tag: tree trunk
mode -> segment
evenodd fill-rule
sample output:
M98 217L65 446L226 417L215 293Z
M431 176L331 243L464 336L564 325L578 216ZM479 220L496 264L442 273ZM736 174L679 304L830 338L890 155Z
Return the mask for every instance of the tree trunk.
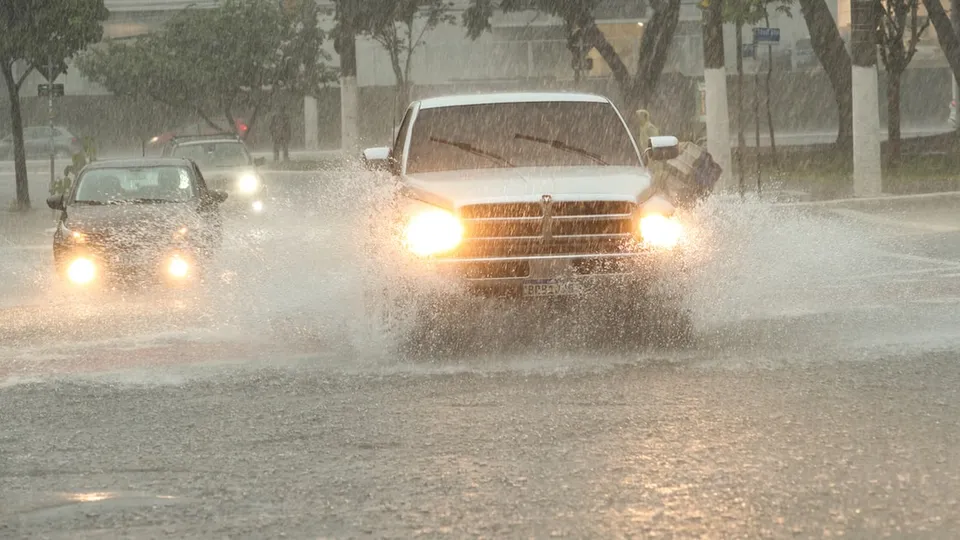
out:
M15 163L16 209L22 211L29 210L31 206L27 173L25 152L23 140L23 127L17 82L14 78L11 64L4 62L0 67L8 93L12 131L13 155Z
M771 86L773 67L772 46L768 44L768 69L765 84L765 106L770 140L771 162L774 170L779 173L779 167L775 139L775 132L772 111L772 103ZM765 14L765 23L768 28L770 25L769 14Z
M850 148L852 144L852 73L851 61L834 19L824 0L799 0L801 10L810 34L812 46L822 67L827 74L834 92L837 105L839 122L837 144L842 148Z
M637 70L634 77L638 100L643 106L649 108L668 56L679 20L680 12L680 0L663 0L651 20L649 26L644 28L644 33L641 44Z
M744 91L743 43L742 28L742 24L738 21L735 25L736 57L737 81L737 120L738 142L736 157L736 165L738 173L738 188L742 198L745 194L745 173L743 165L743 158L746 144L745 140L744 127L743 95Z
M955 79L960 83L960 39L954 29L949 18L944 9L940 0L922 0L927 12L930 20L936 31L939 43L948 61L950 67Z
M887 151L888 165L892 168L896 168L900 165L901 151L901 124L900 107L901 85L901 73L892 70L888 70L887 75L887 97L888 119L888 147Z

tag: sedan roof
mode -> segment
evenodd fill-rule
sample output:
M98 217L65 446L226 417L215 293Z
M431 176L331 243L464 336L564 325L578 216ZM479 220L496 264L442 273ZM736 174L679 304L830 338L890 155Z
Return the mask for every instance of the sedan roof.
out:
M191 161L185 158L174 157L168 158L134 158L118 159L100 160L92 162L83 168L87 169L126 168L141 168L169 166L192 166Z

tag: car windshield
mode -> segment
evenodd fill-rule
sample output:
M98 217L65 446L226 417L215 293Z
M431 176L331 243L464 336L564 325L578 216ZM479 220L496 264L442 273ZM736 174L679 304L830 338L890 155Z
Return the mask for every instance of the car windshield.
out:
M627 129L614 108L608 103L578 102L528 102L473 105L425 109L418 113L411 136L407 174L442 171L513 167L578 166L589 165L642 166Z
M124 168L100 168L86 171L79 176L74 202L78 204L109 204L125 202L146 203L181 202L191 199L196 194L196 185L189 169L184 166L167 166L136 167Z
M244 145L238 142L214 142L210 143L201 143L176 146L172 152L172 156L190 158L202 167L226 167L243 166L251 164L251 158Z

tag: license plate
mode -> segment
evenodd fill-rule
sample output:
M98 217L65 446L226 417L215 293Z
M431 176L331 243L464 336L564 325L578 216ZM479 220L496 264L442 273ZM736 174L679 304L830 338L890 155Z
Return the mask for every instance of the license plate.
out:
M576 281L561 281L545 280L526 283L523 284L523 296L530 296L539 297L548 296L567 296L582 295L584 291L582 284Z

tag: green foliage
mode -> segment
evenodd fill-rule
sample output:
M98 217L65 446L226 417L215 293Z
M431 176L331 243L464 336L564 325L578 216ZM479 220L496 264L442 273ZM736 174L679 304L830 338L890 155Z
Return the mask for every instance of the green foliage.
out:
M877 27L877 43L879 47L881 58L887 71L898 76L905 70L917 51L917 46L921 37L930 25L930 19L926 17L921 24L918 14L920 0L887 0L883 2L877 2L877 9L881 14L881 20Z
M115 94L147 98L196 113L215 129L224 129L214 118L222 118L227 129L233 129L236 111L251 111L248 123L251 132L258 112L278 91L298 95L316 95L324 84L333 79L335 73L326 63L331 59L321 48L325 35L319 26L316 2L299 2L293 10L286 10L275 0L225 0L218 8L206 10L185 10L166 23L164 29L131 42L113 40L81 57L78 64L83 73Z
M742 25L756 25L768 19L770 7L773 7L775 12L786 14L788 17L792 17L791 7L793 0L724 0L723 5L723 13L724 21L729 23Z
M27 76L36 68L51 80L66 70L66 61L90 44L99 41L102 36L102 22L108 18L109 14L102 0L3 0L0 4L0 72L8 92L13 135L17 197L17 209L28 209L30 205L23 142L22 122L19 98L19 91ZM21 61L28 67L15 78L13 72L14 64ZM49 63L53 64L52 73L48 68Z
M586 26L594 21L593 15L594 11L602 1L600 0L472 0L471 4L465 11L463 15L463 23L470 38L475 39L485 32L491 30L490 19L496 10L506 13L517 12L531 9L557 17L571 24L578 26Z
M447 0L365 0L356 2L356 11L352 13L354 29L361 35L366 35L381 45L389 55L398 87L405 90L409 84L411 60L416 50L424 44L424 36L442 24L456 24L456 19L450 12L454 2ZM335 36L340 34L343 21L338 20L334 32ZM343 16L342 10L338 10L338 18Z
M96 161L97 155L97 148L94 140L90 137L83 137L82 141L82 150L72 155L71 164L64 168L63 176L56 179L50 187L50 195L64 195L68 192L80 170L89 163Z
M652 100L660 75L663 70L679 19L680 9L680 0L662 0L653 3L653 14L645 26L635 71L632 75L615 49L596 24L595 12L603 0L472 0L462 17L469 38L475 39L487 31L491 31L490 19L497 10L506 13L533 10L560 18L564 21L569 37L580 35L588 50L595 48L610 69L619 87L627 109L632 109L638 104L644 104Z
M34 0L4 0L0 13L0 61L7 66L18 60L26 61L30 69L38 69L46 75L48 61L52 57L54 64L54 71L60 73L66 71L66 61L89 44L99 41L102 36L102 23L110 15L102 0L59 0L55 2Z

